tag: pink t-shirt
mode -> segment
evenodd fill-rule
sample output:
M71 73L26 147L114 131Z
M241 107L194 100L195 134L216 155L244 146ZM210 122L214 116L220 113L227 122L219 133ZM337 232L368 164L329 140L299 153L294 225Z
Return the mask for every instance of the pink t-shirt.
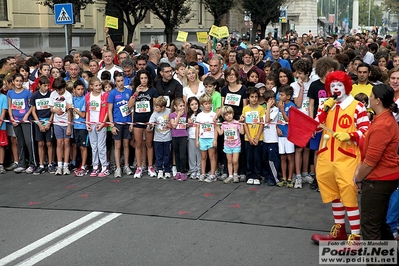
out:
M223 129L224 133L224 146L230 148L237 148L241 147L240 132L239 133L240 128L240 124L236 121L235 120L231 123L224 122L221 127Z

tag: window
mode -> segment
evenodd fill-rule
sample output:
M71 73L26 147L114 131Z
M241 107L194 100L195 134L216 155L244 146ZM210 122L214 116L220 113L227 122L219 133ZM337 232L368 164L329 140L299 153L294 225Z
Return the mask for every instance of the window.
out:
M3 21L8 20L7 7L7 0L0 0L0 20Z

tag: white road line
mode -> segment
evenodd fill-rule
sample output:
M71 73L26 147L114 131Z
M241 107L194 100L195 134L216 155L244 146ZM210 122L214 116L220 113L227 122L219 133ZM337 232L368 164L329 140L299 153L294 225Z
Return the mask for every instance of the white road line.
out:
M69 245L86 235L97 229L107 223L121 215L121 213L111 213L99 220L87 226L79 231L60 241L51 246L16 265L19 266L28 266L33 265L48 257L56 252Z
M48 235L11 254L5 257L0 260L0 266L1 266L5 265L9 263L42 246L60 236L77 227L98 216L104 213L102 212L92 212L87 215L67 225Z

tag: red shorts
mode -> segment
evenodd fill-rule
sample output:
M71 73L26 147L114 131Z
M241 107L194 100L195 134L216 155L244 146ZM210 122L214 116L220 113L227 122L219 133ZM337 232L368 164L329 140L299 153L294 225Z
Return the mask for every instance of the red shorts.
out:
M6 130L0 130L0 147L4 147L8 145L8 139Z

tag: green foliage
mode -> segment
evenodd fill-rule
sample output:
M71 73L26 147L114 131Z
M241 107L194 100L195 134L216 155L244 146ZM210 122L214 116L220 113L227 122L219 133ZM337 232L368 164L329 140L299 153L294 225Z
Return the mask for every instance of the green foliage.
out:
M384 0L385 9L388 10L390 10L390 12L395 13L399 13L399 1L397 0Z
M226 0L222 1L218 0L202 0L204 1L204 5L206 10L211 13L214 18L214 25L218 26L222 26L220 24L223 17L226 14L233 8L235 4L235 0Z
M36 3L41 5L50 7L53 11L54 9L54 5L57 4L72 3L74 7L75 11L77 11L81 9L85 9L86 8L88 4L92 4L95 2L92 0L43 0L45 1L40 1L36 2Z

